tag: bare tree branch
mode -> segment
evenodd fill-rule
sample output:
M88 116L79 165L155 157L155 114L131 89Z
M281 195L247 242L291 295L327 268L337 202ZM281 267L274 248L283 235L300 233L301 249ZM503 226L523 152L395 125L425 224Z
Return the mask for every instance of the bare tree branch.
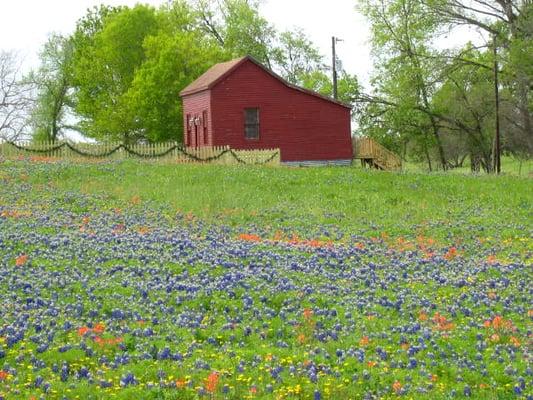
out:
M21 76L20 63L15 52L0 51L0 138L11 140L19 139L24 133L29 124L29 112L33 99L32 100L33 87L30 83L23 80Z

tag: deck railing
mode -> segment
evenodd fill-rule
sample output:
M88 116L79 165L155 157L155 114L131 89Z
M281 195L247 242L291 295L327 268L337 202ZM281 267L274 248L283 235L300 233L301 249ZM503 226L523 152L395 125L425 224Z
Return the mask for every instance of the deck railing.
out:
M374 164L375 166L385 170L401 170L402 166L402 160L397 154L387 149L371 138L363 137L358 137L353 140L354 150L354 158L366 160Z

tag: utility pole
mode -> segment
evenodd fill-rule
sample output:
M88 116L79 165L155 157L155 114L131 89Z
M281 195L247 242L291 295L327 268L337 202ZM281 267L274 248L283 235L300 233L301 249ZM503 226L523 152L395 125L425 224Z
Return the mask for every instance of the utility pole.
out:
M499 88L498 65L497 52L496 35L494 35L493 45L494 61L494 79L495 101L495 134L493 146L493 171L500 175L501 169L501 163L500 156L501 152L500 139L500 127L499 104Z
M336 38L334 35L332 38L332 60L333 82L333 98L336 99L338 98L338 90L337 73L336 66L337 62L336 53L336 43L342 41L342 39Z

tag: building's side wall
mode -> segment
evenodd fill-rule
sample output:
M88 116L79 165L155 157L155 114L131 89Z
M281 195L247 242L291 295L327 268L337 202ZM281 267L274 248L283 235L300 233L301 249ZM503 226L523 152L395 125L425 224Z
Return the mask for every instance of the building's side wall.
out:
M183 97L183 113L184 135L184 145L193 147L200 146L213 146L213 129L210 104L211 98L210 90L206 90L194 94ZM188 118L198 118L201 120L199 126L195 125L192 128L188 126L187 119ZM204 131L204 115L207 115L207 125Z
M290 88L249 61L245 63L212 89L211 96L214 141L214 145L228 145L235 149L280 148L282 161L343 160L352 159L352 154L350 110L339 105L306 93ZM246 139L244 133L244 109L259 107L260 121L260 136L258 140Z

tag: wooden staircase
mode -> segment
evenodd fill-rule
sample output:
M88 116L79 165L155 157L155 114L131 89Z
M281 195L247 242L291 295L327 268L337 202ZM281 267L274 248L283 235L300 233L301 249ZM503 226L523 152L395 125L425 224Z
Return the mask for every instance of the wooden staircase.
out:
M363 166L369 165L369 167L388 171L400 171L402 168L402 160L397 154L387 149L371 138L363 137L358 137L353 139L354 155L354 159L360 159Z

